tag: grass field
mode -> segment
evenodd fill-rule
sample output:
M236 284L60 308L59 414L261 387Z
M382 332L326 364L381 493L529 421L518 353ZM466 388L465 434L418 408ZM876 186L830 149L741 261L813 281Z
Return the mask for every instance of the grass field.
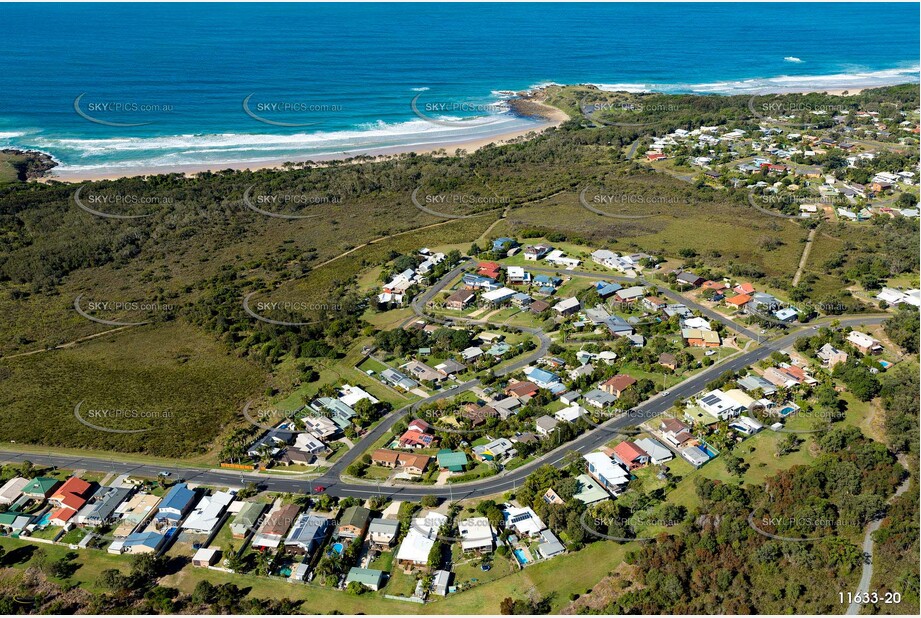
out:
M249 394L258 390L265 380L263 373L252 364L226 354L218 342L179 321L167 324L128 330L71 348L0 361L0 367L7 375L0 385L0 403L6 412L0 438L35 444L144 453L153 456L192 457L208 452L211 442L238 413ZM139 433L114 433L87 426L75 417L75 407L81 403L80 417L96 426L119 431L145 430Z

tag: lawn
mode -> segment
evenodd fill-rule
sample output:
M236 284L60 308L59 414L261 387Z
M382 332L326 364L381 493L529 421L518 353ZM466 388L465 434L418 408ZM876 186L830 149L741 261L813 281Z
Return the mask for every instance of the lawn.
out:
M108 569L117 569L126 573L130 570L130 557L113 555L103 551L95 550L82 550L77 552L78 556L74 563L79 565L72 578L66 580L95 593L109 592L99 584L102 572ZM33 565L36 556L34 552L40 549L44 551L48 561L58 561L73 550L63 546L40 544L7 537L0 537L0 547L6 550L5 565L17 568L26 568ZM64 580L50 578L59 583L65 583Z

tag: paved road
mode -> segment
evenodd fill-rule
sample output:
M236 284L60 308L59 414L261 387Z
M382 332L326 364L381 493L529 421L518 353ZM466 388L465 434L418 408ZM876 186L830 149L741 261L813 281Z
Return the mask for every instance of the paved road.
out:
M708 307L684 296L663 285L640 278L631 278L603 273L578 270L568 270L528 266L529 271L551 274L559 273L592 278L599 280L611 281L632 286L652 287L658 290L659 294L699 312L712 320L718 321L727 327L753 340L758 341L762 338L760 334L738 323Z
M285 478L265 473L242 473L225 470L205 470L174 465L165 466L120 462L114 454L107 458L17 452L6 447L0 448L0 457L8 462L18 462L27 459L38 465L52 465L67 469L87 469L105 473L124 474L153 477L160 471L170 471L173 478L181 478L195 483L237 487L256 481L270 491L298 493L310 492L318 485L326 486L326 493L336 496L368 497L385 495L397 500L412 500L427 495L456 499L488 496L516 488L537 467L547 464L558 466L569 452L587 453L607 443L620 433L668 410L680 399L686 399L703 390L707 383L726 371L738 371L768 357L772 352L789 347L797 338L811 334L814 328L805 328L768 342L753 350L729 358L671 388L666 395L658 395L638 406L623 416L610 420L597 428L529 463L507 474L457 486L386 486L367 483L347 483L340 479L346 456L353 460L398 420L423 403L456 394L477 384L476 380L463 384L401 409L389 417L321 477L311 480ZM874 316L839 318L841 325L878 324L890 316ZM816 326L832 322L830 318L816 322Z

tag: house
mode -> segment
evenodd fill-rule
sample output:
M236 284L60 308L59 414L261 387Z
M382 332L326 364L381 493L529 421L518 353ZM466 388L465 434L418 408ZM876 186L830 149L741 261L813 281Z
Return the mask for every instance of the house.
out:
M101 487L93 497L77 514L76 523L80 525L100 526L111 521L119 505L129 497L133 490L128 487Z
M829 343L825 343L817 352L816 355L822 362L822 366L830 369L835 367L838 364L847 361L848 357L847 353L836 348Z
M752 301L752 296L747 294L738 294L729 298L724 301L727 305L740 309L744 307L750 302Z
M688 271L681 271L676 276L676 281L680 284L685 285L689 285L696 288L702 286L705 281L705 279L695 274Z
M674 418L667 418L660 421L659 429L664 439L674 447L681 447L693 439L689 426Z
M852 331L848 334L847 341L863 354L879 354L883 349L879 341L865 333L857 331Z
M475 291L464 289L459 289L447 297L445 301L445 306L449 309L458 310L462 310L469 306L475 300Z
M464 361L471 362L469 361L474 361L478 358L483 355L483 350L479 347L473 346L465 349L460 353Z
M192 507L196 496L195 492L187 487L187 483L178 483L172 487L164 496L159 505L158 511L156 516L158 520L164 520L175 524L179 522Z
M518 285L529 284L531 281L531 274L523 269L522 267L514 266L508 266L506 273L506 279L509 284Z
M560 383L560 379L556 374L536 367L529 367L523 371L530 382L532 382L540 388L550 388L554 385Z
M537 547L537 552L543 559L548 559L566 552L566 548L551 530L547 529L541 532L539 536L540 541Z
M346 585L350 584L354 582L359 584L373 591L379 591L385 584L385 573L380 570L356 567L351 567L346 577Z
M584 395L585 402L597 408L601 409L613 404L618 399L615 396L599 389L593 389Z
M502 286L493 278L483 276L470 273L466 273L462 278L462 283L465 289L470 290L483 290L487 291L497 289Z
M612 296L617 292L623 288L620 284L603 281L599 281L595 283L596 292L600 298L604 300Z
M369 540L372 546L378 549L386 549L392 546L398 536L400 525L400 521L381 518L376 518L370 521L368 529Z
M209 567L217 563L220 557L221 550L217 548L199 548L193 556L192 561L192 565L200 567Z
M498 289L483 293L481 296L481 300L494 306L498 306L508 301L516 294L515 290L506 287L502 287Z
M578 267L581 262L579 259L566 257L564 251L556 249L547 254L544 259L548 263L568 269Z
M799 314L797 309L792 307L786 307L776 311L773 316L781 322L791 323L797 319Z
M0 529L13 534L20 533L32 522L33 516L16 511L9 511L0 514Z
M707 453L697 446L688 446L680 451L681 456L696 468L707 462L710 458Z
M626 470L612 461L605 453L599 452L593 452L582 456L586 462L588 473L605 489L616 496L620 493L629 481L629 475Z
M475 446L473 449L473 454L479 461L496 461L506 456L510 457L514 456L516 452L511 441L505 438L498 438L486 444Z
M511 299L511 303L515 306L523 309L528 307L533 300L529 295L522 292L517 292Z
M560 316L569 316L578 312L581 307L580 301L574 297L573 297L560 300L553 308Z
M779 388L791 388L800 384L801 380L796 376L791 374L779 367L770 367L765 370L763 375L764 379Z
M613 460L630 471L646 465L649 461L649 455L642 449L634 443L623 441L614 446Z
M299 507L293 504L281 506L270 511L262 526L257 531L252 541L252 546L257 549L276 549L282 542L284 536L296 521Z
M643 306L652 311L656 312L660 311L666 307L668 303L664 300L656 296L646 296L642 302Z
M637 301L644 297L646 293L645 288L641 286L631 286L633 287L623 288L617 291L614 295L615 301L622 303L629 303Z
M340 520L338 528L338 534L339 538L346 538L350 539L363 538L369 525L371 513L369 509L359 506L352 506L345 510Z
M704 282L701 286L702 289L707 290L712 290L718 293L723 292L729 288L723 281L717 281L709 280Z
M234 499L235 492L228 492L218 491L211 495L202 498L182 524L181 528L195 533L210 534L221 521L224 512Z
M557 419L547 415L543 415L535 421L535 426L537 433L544 437L549 436L559 423Z
M243 539L254 531L266 507L265 503L253 502L244 502L234 518L230 526L232 537L236 539Z
M313 514L303 513L296 520L284 542L285 552L297 555L311 555L321 545L332 526L332 520Z
M620 398L627 389L628 389L638 381L631 376L624 374L618 374L602 383L599 388L604 392L614 396L616 398Z
M760 389L764 395L769 395L776 392L776 388L773 384L761 377L756 375L748 375L737 380L737 383L748 392L753 392Z
M523 397L531 397L537 394L539 388L535 383L528 381L517 381L506 386L505 391L506 395L522 398Z
M668 353L663 352L659 356L657 362L659 365L667 368L673 371L675 371L677 367L677 359L675 355Z
M411 474L422 474L427 467L431 458L425 455L418 455L410 453L406 453L384 449L377 449L371 455L372 463L385 467L392 468L404 467L405 471Z
M673 452L653 438L643 438L636 441L635 445L648 454L650 462L656 465L664 463L673 459Z
M545 311L550 308L549 303L541 300L535 300L531 302L528 308L531 313L535 314L539 314Z
M428 448L434 446L437 442L437 438L430 434L424 433L415 429L409 429L401 435L398 442L400 448Z
M740 406L735 399L730 397L725 393L719 390L713 390L699 397L696 401L697 405L706 413L720 420L725 420L738 416L741 412L745 410L745 406Z
M397 552L396 560L398 564L406 568L422 567L427 566L430 552L437 539L439 531L448 518L438 513L430 512L427 516L413 519L406 535Z
M753 435L763 429L763 425L758 421L747 416L740 416L729 423L728 427L744 435L749 436Z
M508 504L503 511L503 515L506 528L512 528L521 537L537 537L546 527L543 522L530 507L516 507Z
M0 489L0 505L8 505L13 503L20 498L23 494L22 490L28 485L30 481L22 477L15 477L8 480Z
M417 360L413 360L406 364L403 368L412 378L418 382L441 382L446 376L429 366Z
M435 366L435 370L446 377L460 373L462 373L466 368L466 366L452 359L446 359L445 361Z
M52 494L61 482L56 479L48 477L38 477L28 482L22 489L22 494L30 498L38 500L43 500Z
M458 522L458 528L459 534L462 539L461 543L461 547L464 552L482 553L491 552L495 546L495 533L487 517L474 517Z
M523 399L515 396L511 396L504 399L493 401L490 405L496 412L500 419L504 420L510 416L516 410L522 406Z
M579 500L585 504L589 505L610 499L610 495L588 474L582 474L576 477L578 490L573 494L573 498Z
M446 449L438 452L436 456L439 468L443 470L448 470L452 472L462 472L468 463L468 458L465 452L461 451L452 451Z
M114 537L123 539L133 532L144 522L148 520L151 515L155 510L161 499L155 495L144 493L137 493L132 498L116 507L115 514L121 517L120 522L118 526L113 533Z
M385 382L404 391L409 391L418 386L418 383L396 370L389 368L380 373L381 379Z
M710 348L719 347L721 343L721 339L718 332L692 328L681 330L682 337L689 347L693 347Z
M166 536L163 534L152 532L138 532L130 534L124 541L113 543L112 546L120 542L119 548L110 547L110 553L113 549L117 549L117 553L139 554L150 553L157 553L166 542Z
M582 395L577 394L573 398L569 406L554 413L554 417L561 422L573 422L586 413L586 410L574 402Z
M308 414L301 419L304 423L307 431L320 440L329 440L339 433L341 430L337 424L325 416L317 414Z
M514 239L506 237L500 237L492 241L492 251L504 254L511 249L519 246L519 243Z
M495 280L499 277L501 270L501 265L495 262L482 262L478 264L476 271L477 275Z
M554 250L552 246L541 244L536 245L530 245L525 247L523 251L524 259L530 261L536 261L541 259L551 251Z

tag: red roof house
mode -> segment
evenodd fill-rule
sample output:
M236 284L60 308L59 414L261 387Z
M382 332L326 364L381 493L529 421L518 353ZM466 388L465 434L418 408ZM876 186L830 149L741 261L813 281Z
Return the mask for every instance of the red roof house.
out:
M614 446L613 458L619 463L625 466L630 470L634 470L647 464L649 460L648 454L633 443L624 441Z

